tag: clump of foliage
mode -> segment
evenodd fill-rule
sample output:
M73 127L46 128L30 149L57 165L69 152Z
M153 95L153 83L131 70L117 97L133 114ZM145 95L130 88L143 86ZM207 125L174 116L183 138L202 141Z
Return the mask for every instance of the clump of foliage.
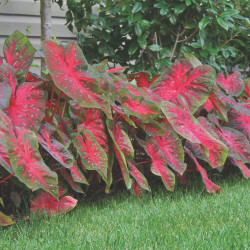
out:
M184 53L190 53L194 55L202 62L213 66L219 71L227 73L232 73L237 64L246 75L246 70L249 66L249 38L248 36L250 27L248 15L249 11L249 5L247 0L177 0L135 0L120 0L110 1L88 0L78 0L80 1L67 0L67 4L68 10L66 14L67 25L70 30L76 28L78 35L78 40L83 50L88 61L96 63L107 58L110 62L118 63L123 66L129 66L129 71L136 72L146 70L152 77L160 71L170 66L176 59L180 59ZM56 2L61 5L63 0L57 0Z
M161 178L167 190L174 191L176 176L182 178L193 165L187 164L188 159L193 161L204 182L208 193L218 193L221 188L209 180L206 170L211 167L220 171L227 164L238 166L245 177L249 179L250 173L246 165L249 161L249 81L244 82L238 73L234 73L226 78L221 74L216 75L214 67L202 64L191 56L189 61L176 62L165 72L148 83L146 72L127 76L123 72L124 68L106 69L104 63L89 65L76 42L71 42L65 46L46 40L42 46L49 73L43 78L34 74L29 71L35 51L27 38L17 30L5 41L4 48L5 62L1 62L0 71L0 136L1 204L11 202L18 206L25 201L30 200L30 210L40 212L45 211L49 214L66 212L75 207L77 201L72 195L94 192L101 188L108 193L113 184L122 178L127 189L133 188L137 196L142 189L150 191L148 181L154 174ZM1 211L0 216L1 225L8 225L14 222Z

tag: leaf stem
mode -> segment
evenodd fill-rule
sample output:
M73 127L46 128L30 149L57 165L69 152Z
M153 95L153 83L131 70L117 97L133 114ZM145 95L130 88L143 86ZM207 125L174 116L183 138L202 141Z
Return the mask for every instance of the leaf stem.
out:
M172 61L176 48L179 38L180 34L180 31L178 31L175 42L173 49L171 54L170 61Z
M60 105L60 100L62 96L63 92L61 91L60 90L57 102L53 110L51 117L50 117L48 122L50 123L51 122L53 118L55 113L56 113L57 110L58 112L59 103Z
M239 34L250 26L250 24L249 24L243 28L243 29L239 31L234 35L230 37L232 38L230 38L219 47L222 48L234 38L239 35Z
M52 89L50 101L49 108L51 110L54 96L55 85L53 83Z
M150 163L152 161L143 161L145 162L140 162L135 164L135 166L147 163Z
M1 180L0 179L0 183L3 183L4 182L13 176L15 173L13 173L9 175L8 176Z
M67 100L66 102L66 98L65 100L62 112L61 117L63 117L65 111Z

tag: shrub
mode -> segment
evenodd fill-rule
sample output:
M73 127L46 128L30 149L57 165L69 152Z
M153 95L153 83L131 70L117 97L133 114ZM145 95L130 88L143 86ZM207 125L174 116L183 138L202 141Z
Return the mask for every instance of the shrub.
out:
M245 177L249 178L250 173L245 164L249 161L249 104L247 100L249 93L248 80L244 83L237 72L225 78L220 74L216 75L213 67L206 65L196 65L201 63L192 57L189 61L177 62L168 70L149 83L145 72L127 76L121 72L125 68L106 69L104 63L89 65L76 42L71 42L64 47L51 41L45 41L42 46L45 58L50 74L43 78L34 74L29 71L35 51L26 36L16 31L4 43L5 64L1 62L0 71L1 92L0 97L0 160L3 184L9 178L8 185L2 185L2 199L20 205L20 197L30 198L30 211L45 211L49 214L58 212L64 213L76 206L77 200L66 194L87 193L103 187L108 194L112 184L122 178L127 189L133 188L138 196L140 189L150 190L147 179L152 177L149 170L155 175L160 177L168 191L174 191L176 175L182 178L188 168L185 159L189 158L193 161L205 184L207 192L218 193L221 189L209 179L206 170L211 167L220 170L224 165L231 164L239 167ZM3 226L13 222L1 212L0 221ZM189 170L193 167L189 163Z
M249 66L249 40L248 36L250 26L248 17L249 9L248 1L222 0L218 1L214 0L167 0L120 0L108 1L86 0L66 0L68 9L66 16L66 21L69 29L77 32L78 41L82 48L88 61L95 63L105 59L124 66L129 66L129 71L136 72L146 70L152 76L165 69L170 66L172 62L181 58L185 52L193 54L202 62L211 65L221 72L233 72L234 68L237 64L247 75L247 69ZM57 4L62 4L63 0L56 0Z

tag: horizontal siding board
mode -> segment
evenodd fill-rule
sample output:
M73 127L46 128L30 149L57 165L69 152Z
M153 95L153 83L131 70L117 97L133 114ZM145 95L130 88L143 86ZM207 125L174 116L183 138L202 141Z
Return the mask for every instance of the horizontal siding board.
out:
M40 17L26 16L20 16L13 18L8 17L10 16L0 16L0 24L1 36L6 36L12 33L13 31L18 30L23 33L26 34L26 30L29 25L29 29L30 33L29 34L33 36L40 36L41 32ZM52 33L54 36L69 37L74 37L74 34L68 30L65 24L65 19L63 18L53 18L52 21Z
M9 0L7 4L5 5L1 5L0 10L0 14L9 14L14 15L18 14L27 15L40 15L40 1L28 0ZM57 5L59 4L52 4L52 16L59 16L64 17L65 15L66 10L65 5L61 10L60 7Z

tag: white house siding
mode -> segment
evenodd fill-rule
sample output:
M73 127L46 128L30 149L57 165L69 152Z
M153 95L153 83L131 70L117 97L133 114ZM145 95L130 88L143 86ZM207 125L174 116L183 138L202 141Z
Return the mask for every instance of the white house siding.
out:
M16 30L18 30L24 34L28 35L29 38L32 44L35 49L40 49L40 36L41 32L40 21L40 1L28 0L8 0L6 5L2 4L6 1L4 0L0 0L0 55L3 56L3 44L5 39ZM58 41L66 41L75 40L75 35L69 31L65 25L65 14L66 10L65 6L61 10L57 4L52 4L52 32ZM40 65L39 55L35 55L34 63ZM39 69L33 67L31 71L39 73ZM27 33L27 27L28 29L28 34Z

